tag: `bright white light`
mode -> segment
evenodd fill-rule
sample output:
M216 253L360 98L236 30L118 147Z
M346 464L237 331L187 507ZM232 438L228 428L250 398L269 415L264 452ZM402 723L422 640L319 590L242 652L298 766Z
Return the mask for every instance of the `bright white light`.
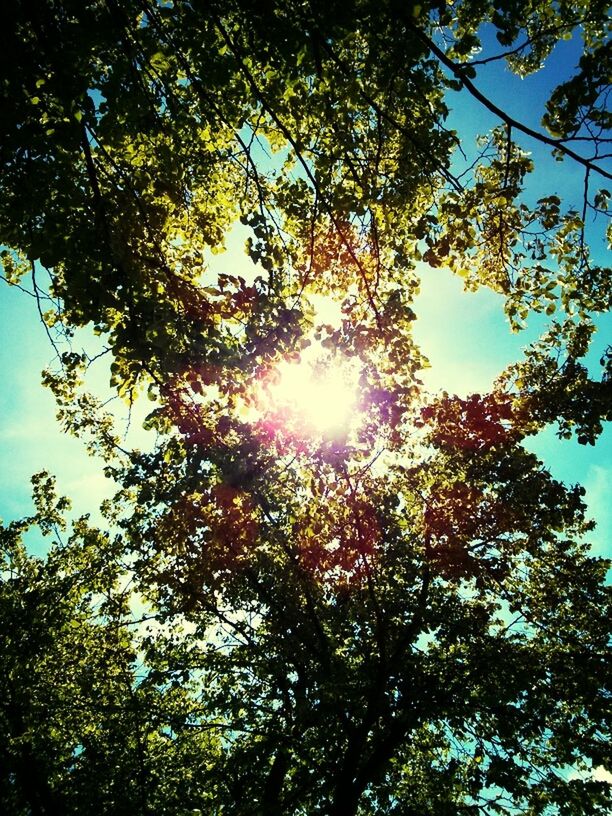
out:
M275 428L296 437L319 436L329 439L343 438L354 428L359 417L358 385L359 367L357 363L339 355L335 356L321 345L317 332L313 330L308 339L309 345L302 349L300 361L282 361L257 384L241 411L242 418L249 422L264 422L268 431ZM308 293L308 299L315 312L314 325L338 328L342 322L341 305L330 297Z
M602 766L598 766L592 770L592 778L597 781L605 782L609 785L612 785L612 775L606 768Z
M284 362L279 365L274 380L267 389L275 411L286 411L295 422L302 423L306 432L329 436L345 432L348 428L353 414L356 409L357 395L357 379L355 370L346 364L332 363L323 368L303 360L299 362Z

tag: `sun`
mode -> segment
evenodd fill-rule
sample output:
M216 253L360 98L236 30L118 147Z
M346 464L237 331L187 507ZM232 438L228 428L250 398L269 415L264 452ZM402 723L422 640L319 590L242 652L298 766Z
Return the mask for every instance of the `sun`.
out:
M265 390L271 408L277 417L285 417L287 425L294 425L299 432L308 435L318 435L328 438L340 436L347 433L358 411L358 375L355 367L343 360L313 361L305 357L297 361L283 361L276 368Z
M325 441L346 441L348 436L358 429L364 408L360 395L360 368L358 360L324 346L314 329L306 338L298 356L282 359L271 368L259 375L241 409L241 415L248 422L259 425L285 439L292 437L296 440L309 438ZM314 310L314 325L328 329L342 325L343 315L340 303L327 296L309 293L308 298L309 304Z

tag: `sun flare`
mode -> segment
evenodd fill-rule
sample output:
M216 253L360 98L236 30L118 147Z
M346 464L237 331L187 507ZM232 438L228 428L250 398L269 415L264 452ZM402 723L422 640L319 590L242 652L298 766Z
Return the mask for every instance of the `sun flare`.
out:
M273 411L279 415L286 415L288 422L298 423L302 432L326 436L335 436L347 432L358 408L357 401L358 384L356 370L346 363L336 362L323 365L303 359L297 362L285 361L279 365L266 389Z

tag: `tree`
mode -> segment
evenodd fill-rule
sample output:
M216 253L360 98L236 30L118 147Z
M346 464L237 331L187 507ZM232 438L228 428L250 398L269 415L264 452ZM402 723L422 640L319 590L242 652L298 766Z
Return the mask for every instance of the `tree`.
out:
M609 194L594 183L609 177L609 8L604 2L301 3L30 0L6 11L1 77L8 113L1 122L0 230L6 278L16 285L27 272L58 353L58 370L46 373L67 430L86 435L121 489L105 513L118 534L112 540L80 520L69 548L56 547L41 565L16 546L20 526L7 528L12 571L2 584L3 615L29 632L6 656L6 676L18 678L8 710L4 802L15 813L79 812L289 814L605 814L610 788L590 775L592 767L610 767L607 564L589 555L583 488L560 484L522 442L553 422L560 433L593 445L611 411L610 358L604 351L600 378L586 364L596 315L610 308L611 277L589 245L597 237L586 216L605 216ZM486 286L503 296L507 318L517 332L538 313L551 324L486 395L427 395L418 374L426 362L411 336L420 263L449 266L471 288ZM295 360L320 342L319 372L341 365L358 377L360 418L351 430L311 433L300 414L268 404L281 361ZM80 388L89 357L58 344L91 323L113 357L111 385L130 403L145 388L156 403L146 422L158 438L150 452L126 451L102 408ZM539 128L511 116L478 87L481 65L501 59L519 76L539 71L556 44L574 34L583 40L577 74L552 90ZM532 201L527 184L534 167L525 140L545 147L584 178L582 208L567 207L554 192ZM448 122L450 96L476 99L499 120L474 158ZM210 262L238 220L246 231L252 274L216 274ZM125 570L157 625L129 630L130 606L116 584ZM343 318L333 326L316 317L316 296L335 299ZM34 766L40 783L29 802L19 773ZM32 701L26 732L13 717L17 698ZM90 599L102 586L111 600L96 614ZM50 665L64 667L58 682L50 680ZM78 682L81 671L94 679L86 690Z
M198 764L219 754L213 736L186 729L174 734L173 727L194 715L194 704L187 687L181 688L155 673L156 663L168 659L169 649L149 650L147 668L138 659L139 642L132 633L135 623L129 609L129 579L118 559L119 543L91 526L86 517L76 520L67 542L62 540L66 526L63 517L68 501L56 497L53 481L44 472L34 478L37 512L33 517L1 528L3 578L0 587L0 612L4 642L0 670L2 676L0 801L4 812L13 814L146 813L185 813L189 807L205 807L210 795L206 785L193 783L202 772ZM44 561L27 555L22 537L36 524L43 535L54 535L56 541ZM186 764L191 763L191 773L186 773Z

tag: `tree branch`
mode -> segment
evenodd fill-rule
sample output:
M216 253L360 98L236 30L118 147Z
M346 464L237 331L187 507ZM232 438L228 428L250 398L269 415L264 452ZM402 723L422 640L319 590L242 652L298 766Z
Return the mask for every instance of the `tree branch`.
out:
M512 117L500 108L481 92L465 74L465 67L454 62L420 29L411 22L407 20L406 25L429 49L436 57L463 85L470 94L492 113L498 117L507 125L544 144L548 145L592 171L612 180L612 173L605 170L589 159L578 154L566 145L564 140L555 139L543 133L536 131Z

